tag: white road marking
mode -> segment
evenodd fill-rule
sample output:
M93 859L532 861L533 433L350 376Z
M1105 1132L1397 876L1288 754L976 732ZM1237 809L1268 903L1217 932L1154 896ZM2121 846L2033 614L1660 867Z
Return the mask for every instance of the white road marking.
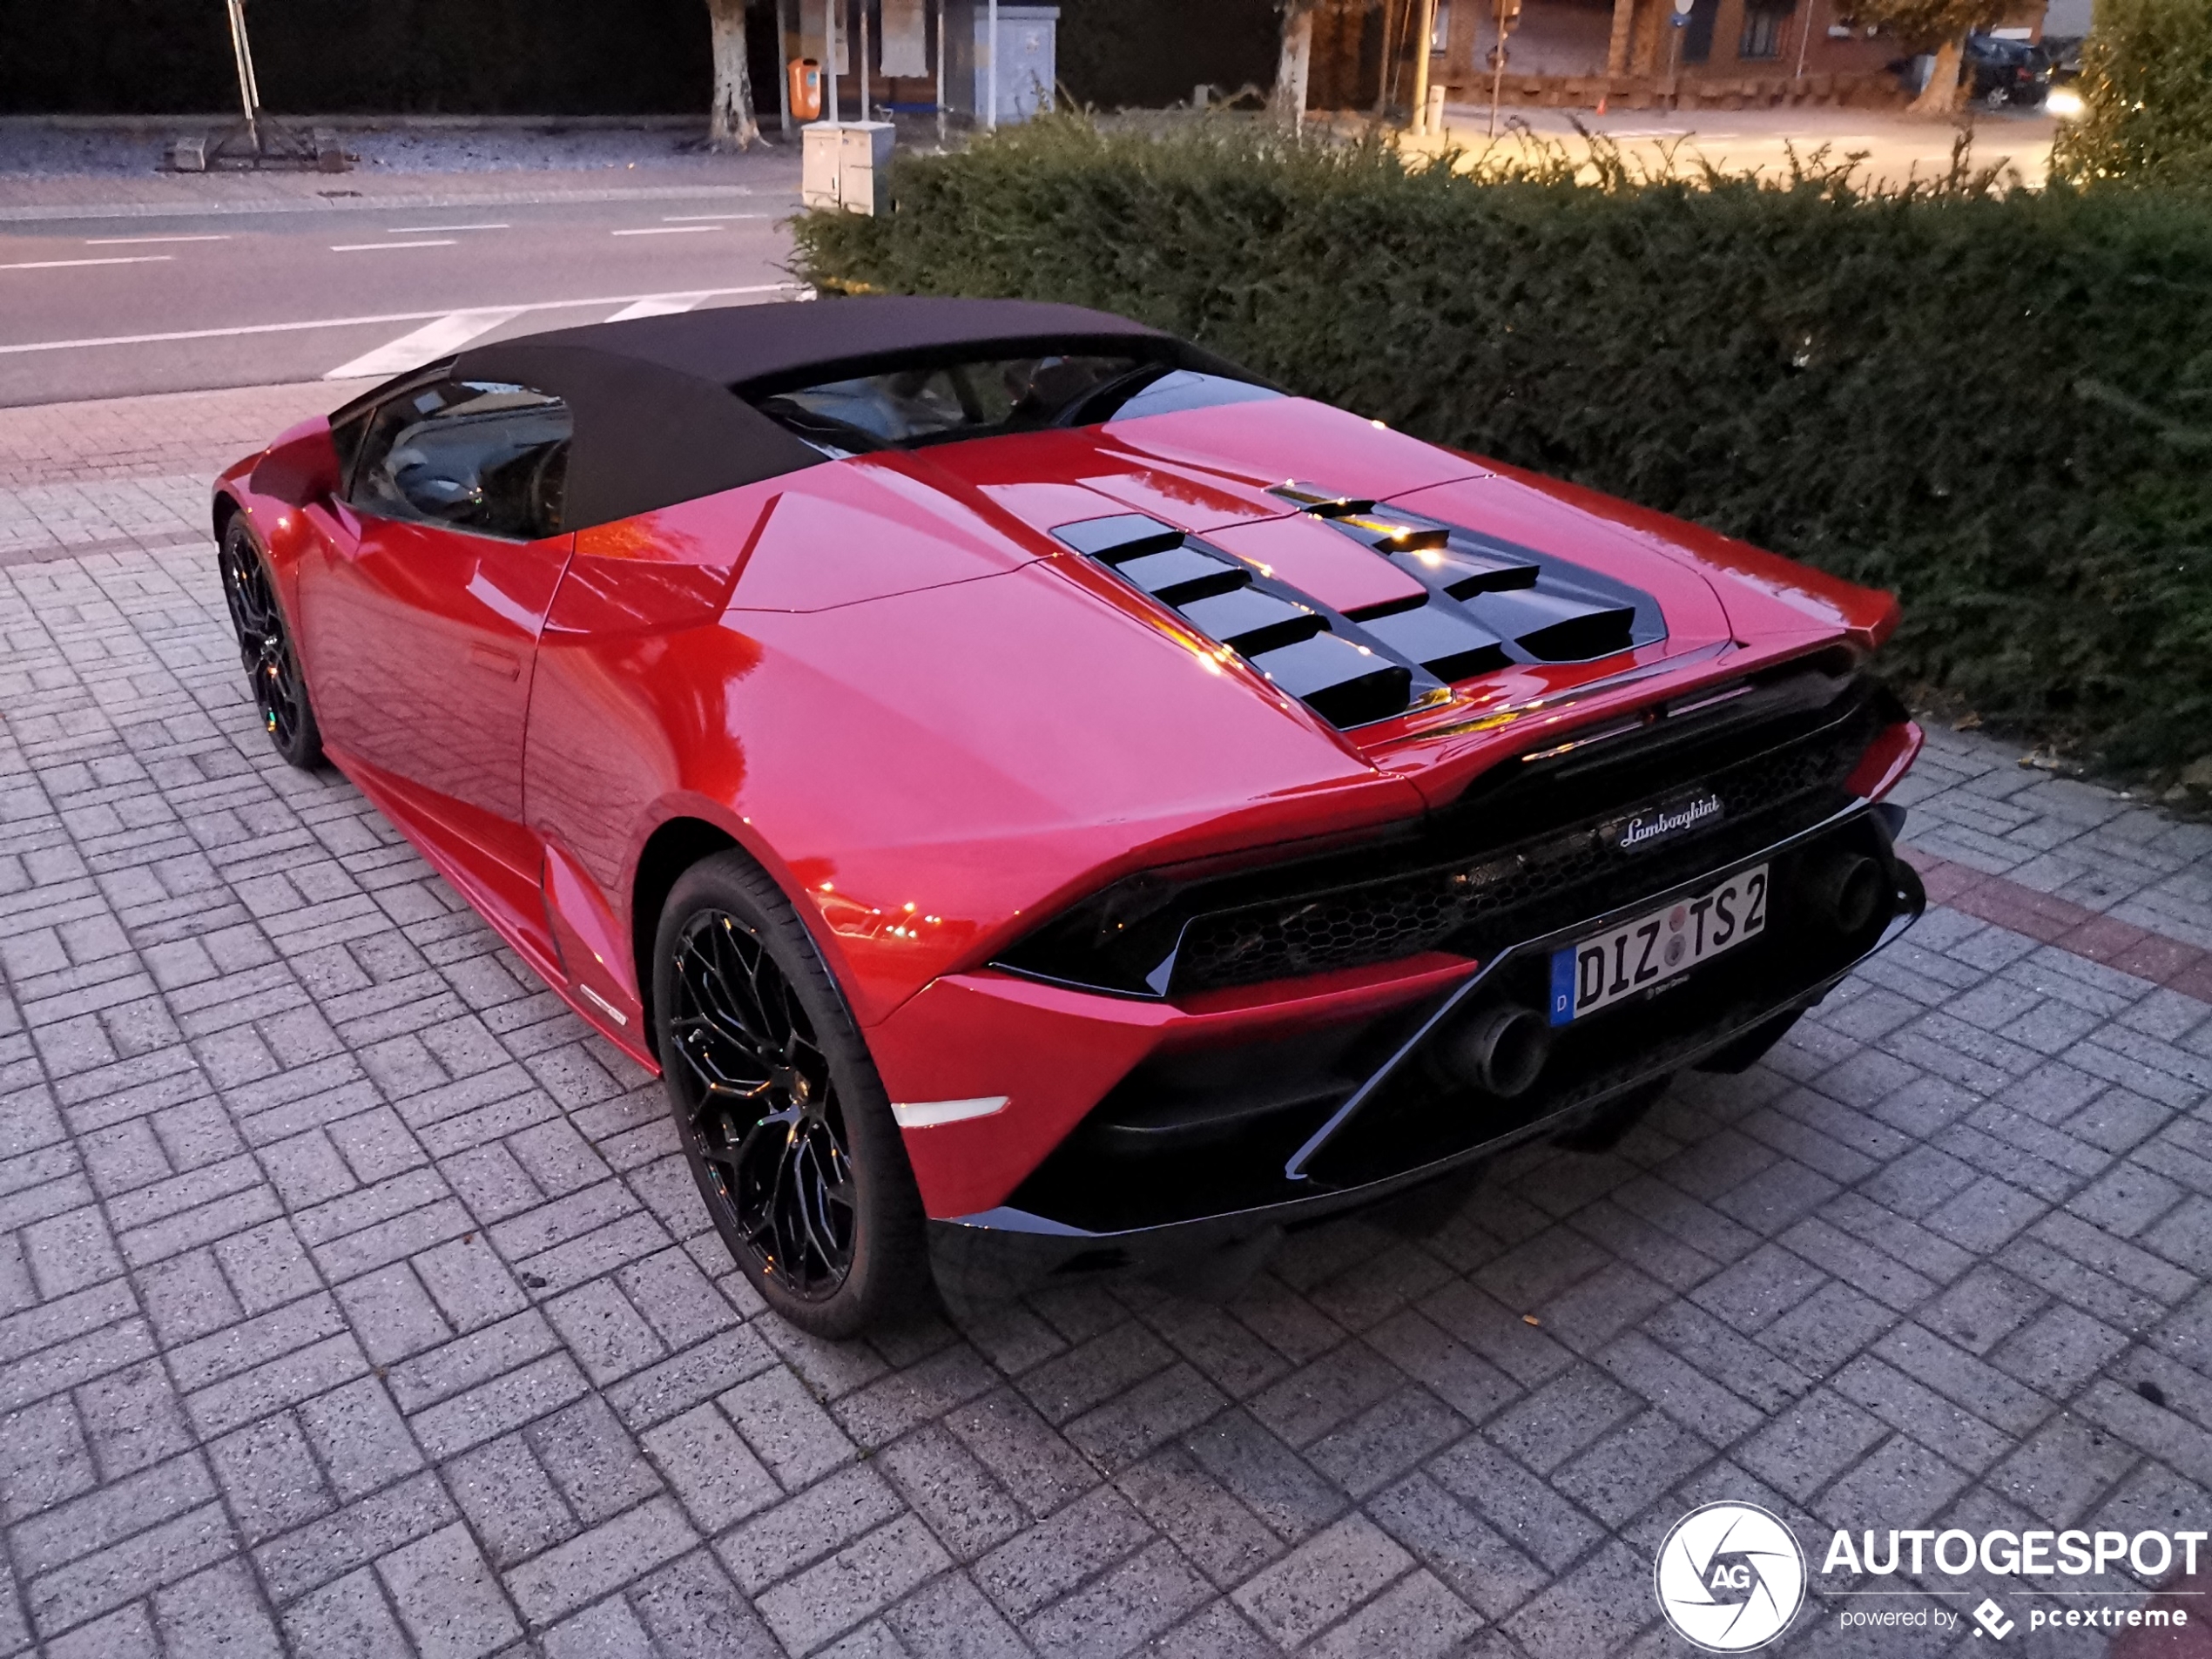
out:
M520 315L519 308L503 307L454 312L328 371L322 378L332 380L388 376L449 354L471 341Z
M996 1114L1008 1105L1009 1096L996 1096L921 1103L895 1103L891 1106L895 1120L901 1128L916 1129L939 1126Z
M347 252L453 246L455 239L448 239L343 245L332 245L330 252Z
M474 224L400 227L388 227L387 234L396 235L504 230L512 226L506 223Z
M0 264L0 270L14 270L128 265L153 262L165 262L173 260L173 255L155 255L152 256L121 256L30 261Z
M85 245L97 246L170 243L196 243L230 239L227 233L182 234L85 239Z
M721 212L664 216L664 223L677 224L699 221L764 219L771 218L771 214L758 212Z
M327 319L0 345L0 356L57 350L138 345L185 341L309 331L397 322L418 322L452 314L447 311L415 311ZM625 305L639 300L675 297L668 293L532 302L510 308L519 313ZM710 297L781 293L805 293L806 290L794 283L774 283L704 291Z
M685 224L682 225L665 225L651 227L613 230L610 234L617 236L630 236L709 232L718 229L718 226L708 224Z
M611 322L688 312L709 295L705 292L656 296L634 301L605 320Z

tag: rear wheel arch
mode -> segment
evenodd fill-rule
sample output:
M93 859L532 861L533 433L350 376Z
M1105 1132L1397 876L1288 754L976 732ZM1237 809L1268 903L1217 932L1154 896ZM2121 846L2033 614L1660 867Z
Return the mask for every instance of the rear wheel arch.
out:
M631 926L634 967L642 1008L643 1027L648 1043L658 1055L658 1028L653 1003L654 948L662 913L671 892L685 872L705 858L732 849L742 850L736 838L719 826L702 819L676 816L659 825L649 836L638 856L631 891Z

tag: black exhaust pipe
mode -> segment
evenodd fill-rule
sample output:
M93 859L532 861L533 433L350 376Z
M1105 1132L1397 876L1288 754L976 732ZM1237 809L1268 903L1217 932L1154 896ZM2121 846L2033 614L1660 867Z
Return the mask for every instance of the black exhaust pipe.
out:
M1865 931L1881 912L1892 887L1881 864L1873 857L1855 853L1842 853L1830 859L1811 873L1810 887L1813 900L1844 936L1855 936Z
M1502 1099L1520 1096L1534 1084L1547 1062L1551 1044L1551 1029L1540 1013L1518 1004L1495 1004L1478 1014L1445 1039L1438 1056L1444 1069L1458 1081L1473 1084Z

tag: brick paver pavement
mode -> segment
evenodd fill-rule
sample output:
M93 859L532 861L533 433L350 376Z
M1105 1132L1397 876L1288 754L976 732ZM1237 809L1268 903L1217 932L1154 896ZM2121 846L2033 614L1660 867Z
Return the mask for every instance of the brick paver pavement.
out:
M333 400L321 386L0 415L0 1654L612 1656L1381 1653L1554 1659L1687 1651L1656 1621L1650 1552L1687 1507L1721 1495L1765 1503L1812 1544L1835 1526L2204 1527L2212 1470L2211 1008L2157 961L2140 978L2102 961L2154 940L2212 947L2212 833L2015 765L2013 750L1943 734L1910 788L1917 845L1962 908L1939 907L1743 1077L1689 1076L1616 1153L1515 1155L1440 1232L1418 1239L1359 1220L1297 1237L1255 1288L1226 1307L1096 1285L840 1346L805 1339L762 1311L708 1229L655 1087L585 1031L335 774L306 778L275 762L246 700L199 516L199 489L239 440ZM1968 1641L1908 1631L1844 1636L1817 1600L1786 1644L1796 1653L1916 1653ZM73 473L57 434L92 434Z

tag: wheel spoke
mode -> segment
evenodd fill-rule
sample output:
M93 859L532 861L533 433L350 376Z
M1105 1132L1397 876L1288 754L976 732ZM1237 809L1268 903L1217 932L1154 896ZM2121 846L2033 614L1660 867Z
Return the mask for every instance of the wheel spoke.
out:
M253 699L264 726L281 748L289 749L302 724L305 702L298 666L263 565L248 544L234 541L219 556L226 597Z
M696 915L681 931L675 948L675 995L669 1024L681 1062L670 1074L689 1110L681 1122L692 1152L712 1174L709 1184L726 1227L765 1274L792 1294L811 1301L833 1295L850 1272L860 1207L831 1069L793 987L760 938L728 913L709 910Z

